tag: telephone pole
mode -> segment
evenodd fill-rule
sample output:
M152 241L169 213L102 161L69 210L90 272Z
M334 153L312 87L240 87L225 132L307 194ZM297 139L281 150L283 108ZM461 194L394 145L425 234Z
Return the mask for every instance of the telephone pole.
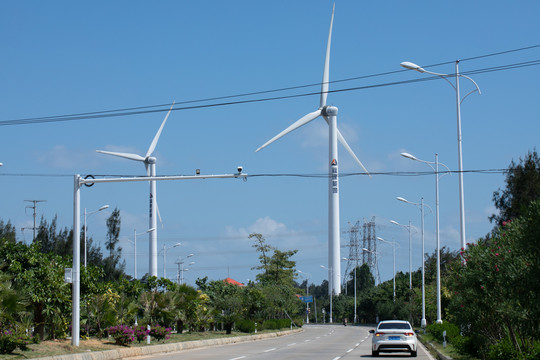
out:
M32 208L33 210L33 240L35 240L36 236L36 215L37 203L41 202L45 202L48 200L23 200L26 202L31 202L34 204L33 205L25 207L25 213L27 208ZM29 229L27 228L22 228L25 229Z

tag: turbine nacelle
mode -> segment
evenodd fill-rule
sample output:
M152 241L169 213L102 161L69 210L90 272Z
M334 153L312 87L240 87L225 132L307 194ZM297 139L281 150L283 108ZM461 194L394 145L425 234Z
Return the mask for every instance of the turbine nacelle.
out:
M338 108L334 106L325 106L321 108L321 115L326 117L327 116L337 116L338 112Z

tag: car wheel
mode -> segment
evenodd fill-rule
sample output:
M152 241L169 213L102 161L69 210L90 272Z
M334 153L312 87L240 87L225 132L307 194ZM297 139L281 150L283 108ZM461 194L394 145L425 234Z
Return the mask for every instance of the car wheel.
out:
M411 351L411 357L417 357L417 351Z
M372 353L372 357L378 357L379 355L379 351L374 351L373 349Z

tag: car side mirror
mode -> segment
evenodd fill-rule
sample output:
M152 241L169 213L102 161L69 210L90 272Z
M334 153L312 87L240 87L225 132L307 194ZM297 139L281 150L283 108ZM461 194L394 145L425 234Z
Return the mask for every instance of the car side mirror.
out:
M370 332L368 333L373 333L371 334L375 333L375 330L372 329L368 331Z

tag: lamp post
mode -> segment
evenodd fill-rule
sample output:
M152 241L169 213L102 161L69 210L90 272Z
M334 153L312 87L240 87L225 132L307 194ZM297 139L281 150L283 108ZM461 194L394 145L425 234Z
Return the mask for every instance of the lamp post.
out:
M396 294L396 289L395 276L396 272L395 265L395 240L392 242L387 241L380 237L375 238L380 241L388 243L392 245L393 251L393 301L395 304Z
M184 260L180 255L177 260L174 262L178 265L177 278L177 283L179 284L183 284L184 282L184 271L188 271L190 269L184 267L185 260ZM186 259L191 257L195 255L194 254L190 254L185 257ZM190 263L186 265L189 266L195 264L195 262L190 262Z
M162 249L163 253L163 278L167 279L166 274L166 251L169 249L180 246L181 244L182 243L177 243L173 245L168 247L165 245L164 244Z
M333 269L332 267L328 268L322 265L320 265L321 267L329 272L331 276L330 277L330 281L329 283L330 289L333 289L332 282L333 284ZM333 323L332 314L332 305L333 291L331 291L329 292L330 296L330 309L329 322L330 324Z
M447 81L454 89L456 93L457 125L458 157L459 179L460 216L460 225L461 247L466 250L465 220L464 199L463 176L462 153L461 113L461 103L471 94L477 91L479 95L481 93L480 89L475 81L469 77L459 73L459 60L456 60L455 65L455 85L446 78L453 75L450 74L444 74L428 71L413 63L409 62L402 62L400 65L405 68L411 70L415 70L421 73L425 73L438 76ZM469 80L474 84L476 88L468 93L462 99L460 95L459 77L463 77Z
M409 236L409 280L410 290L412 290L412 244L411 231L412 231L411 227L411 223L410 219L408 225L403 225L393 220L389 220L392 224L400 226L408 230Z
M435 162L421 160L412 155L408 153L401 153L402 156L410 159L416 161L424 163L431 167L434 170L436 182L435 181L436 199L436 242L437 252L436 256L437 262L437 281L436 279L437 287L437 323L442 323L441 306L441 290L440 267L440 240L439 217L439 164L440 164L447 168L448 172L440 177L450 173L450 169L445 165L438 162L438 154L435 154ZM435 168L431 165L431 164L435 164Z
M133 243L132 241L128 239L129 242L133 244L134 248L134 279L137 279L137 253L136 255L137 249L136 245L137 235L142 235L151 232L155 230L155 228L150 228L152 229L149 229L143 233L137 233L135 228L134 230L134 239Z
M425 254L424 246L425 242L424 235L424 207L427 206L431 211L431 209L428 205L424 204L423 197L421 197L421 202L419 203L410 202L402 197L397 197L396 199L403 202L414 205L419 207L421 212L421 226L422 248L422 275L421 273L422 281L422 312L421 327L425 329L426 325L425 310L425 258L424 254Z
M106 209L109 208L109 205L104 205L97 210L87 213L86 208L84 210L84 267L87 267L87 227L86 223L87 221L87 217L88 217L93 214Z
M299 270L297 270L299 274L300 273L306 275L306 297L309 296L309 291L308 286L310 275L309 273L303 272ZM309 304L310 303L306 302L306 323L309 324Z

